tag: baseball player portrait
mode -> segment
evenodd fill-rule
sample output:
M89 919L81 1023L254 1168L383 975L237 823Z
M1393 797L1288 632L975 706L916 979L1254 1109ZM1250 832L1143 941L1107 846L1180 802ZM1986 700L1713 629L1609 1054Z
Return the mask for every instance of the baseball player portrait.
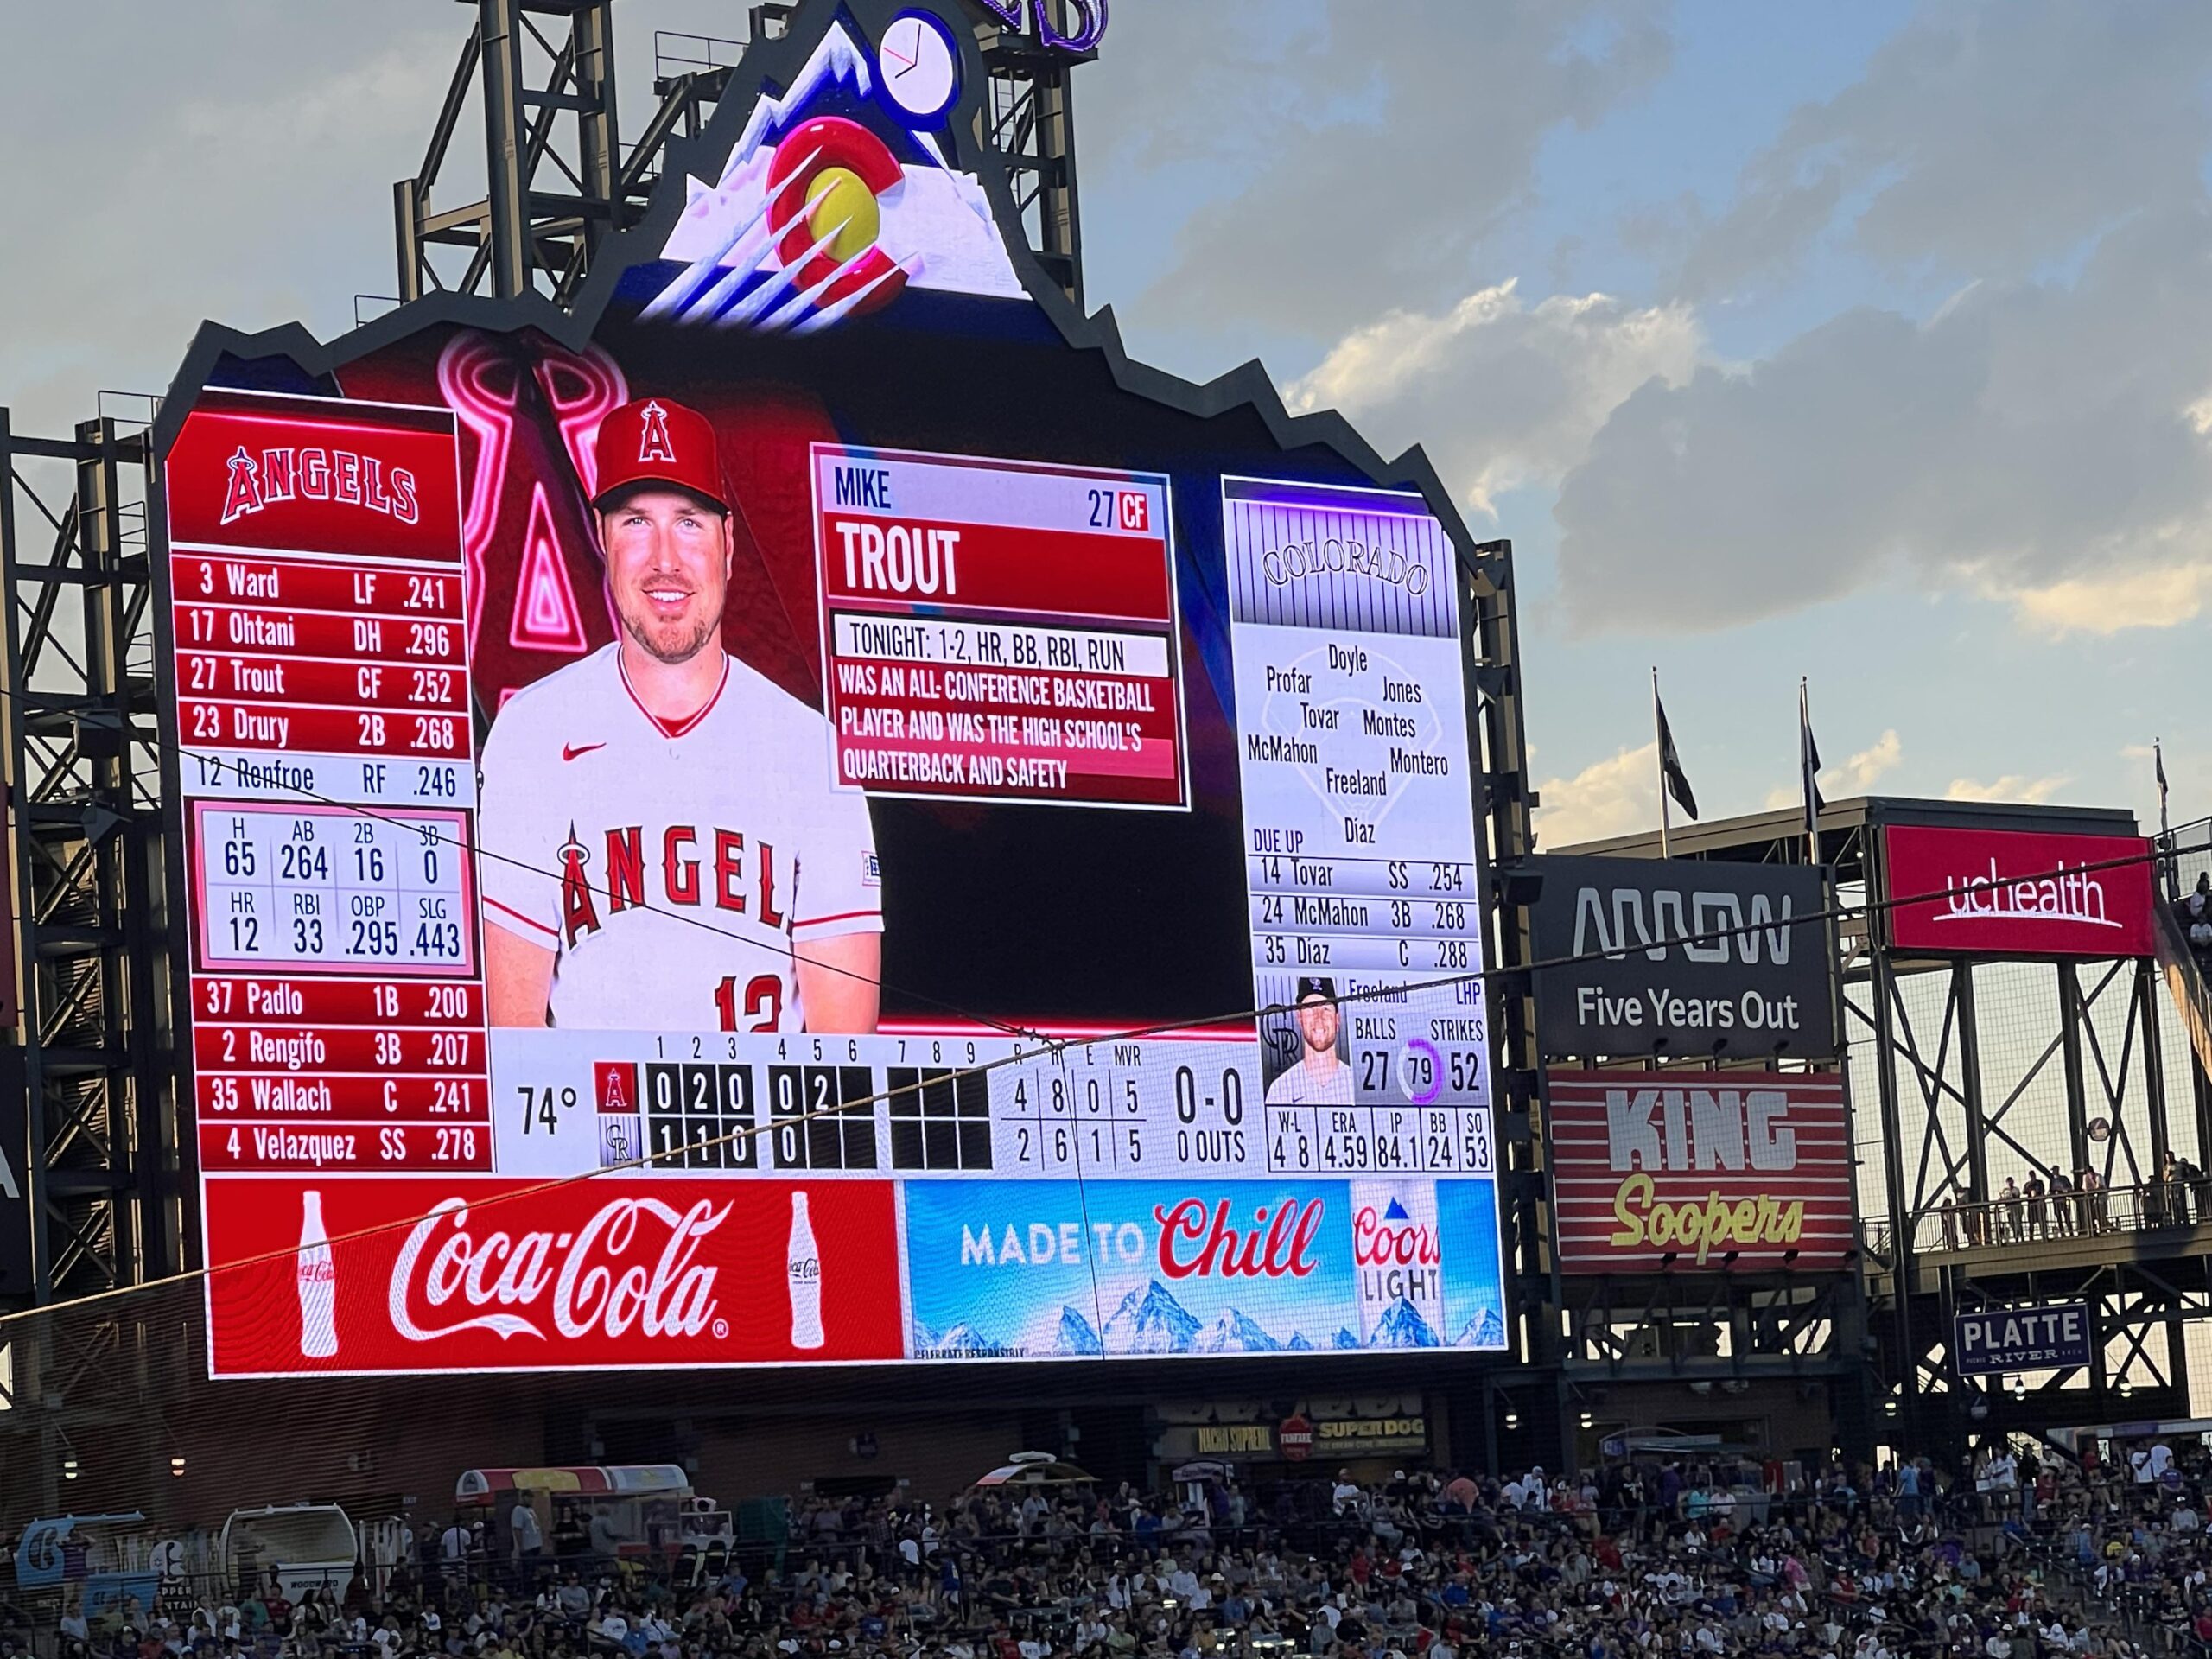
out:
M1265 1090L1267 1106L1347 1105L1353 1103L1352 1071L1339 1054L1340 1019L1332 978L1319 976L1298 979L1293 1019L1300 1040L1300 1056L1274 1078Z
M878 1021L882 918L876 849L866 798L831 788L824 716L728 655L722 643L723 610L733 554L731 502L710 422L673 399L642 397L610 413L597 434L594 513L618 632L615 642L514 694L498 714L483 749L480 822L488 1014L493 1025L663 1030L873 1032Z

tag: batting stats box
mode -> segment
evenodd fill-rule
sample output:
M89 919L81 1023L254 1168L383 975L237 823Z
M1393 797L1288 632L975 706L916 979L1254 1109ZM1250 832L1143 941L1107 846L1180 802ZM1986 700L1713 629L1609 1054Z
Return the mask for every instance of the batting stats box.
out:
M981 79L971 36L920 9L817 8L763 47L642 226L611 245L573 323L538 303L378 326L323 350L205 331L165 414L164 608L192 1074L213 1371L220 1376L1504 1347L1463 575L1441 493L1387 477L1333 416L1292 428L1262 379L1200 393L1135 370L1037 277L994 160L971 141Z

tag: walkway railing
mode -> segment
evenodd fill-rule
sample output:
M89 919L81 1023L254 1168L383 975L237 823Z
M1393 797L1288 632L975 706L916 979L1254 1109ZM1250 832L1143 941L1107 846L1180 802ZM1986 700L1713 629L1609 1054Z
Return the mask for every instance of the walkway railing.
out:
M1916 1255L1930 1252L2002 1249L2050 1241L2140 1232L2212 1222L2212 1177L2193 1181L2157 1181L2133 1185L1954 1205L1926 1211L1913 1217L1912 1247Z

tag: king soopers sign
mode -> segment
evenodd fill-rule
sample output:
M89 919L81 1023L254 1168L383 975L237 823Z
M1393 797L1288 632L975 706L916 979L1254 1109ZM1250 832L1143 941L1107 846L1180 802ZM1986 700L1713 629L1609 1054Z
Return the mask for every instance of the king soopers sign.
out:
M1549 1057L1637 1055L1826 1056L1835 1052L1836 1035L1821 876L1813 869L1630 859L1546 857L1529 861L1543 883L1533 912L1537 958L1567 964L1536 972L1540 1041Z

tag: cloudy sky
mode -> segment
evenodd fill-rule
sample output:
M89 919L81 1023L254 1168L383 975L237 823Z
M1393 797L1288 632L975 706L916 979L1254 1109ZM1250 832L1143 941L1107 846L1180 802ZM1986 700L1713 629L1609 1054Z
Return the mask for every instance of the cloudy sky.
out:
M2164 736L2177 817L2212 813L2212 720L2196 727L2212 642L2212 7L2120 0L1866 1L1786 6L1653 0L1116 0L1103 57L1077 84L1088 283L1142 357L1200 379L1258 355L1298 404L1340 406L1385 450L1424 443L1480 534L1513 537L1521 570L1529 720L1549 845L1655 823L1647 675L1660 667L1679 744L1708 815L1760 808L1791 787L1796 677L1808 675L1832 795L1858 790L2130 805L2154 815L2148 744ZM160 390L200 316L252 327L297 317L326 337L351 324L356 293L391 293L390 182L416 167L470 13L450 0L82 0L26 20L0 73L0 134L39 171L14 174L10 246L0 260L0 393L20 429L61 430L105 388ZM629 131L649 114L654 29L741 34L740 0L624 0L617 42Z

